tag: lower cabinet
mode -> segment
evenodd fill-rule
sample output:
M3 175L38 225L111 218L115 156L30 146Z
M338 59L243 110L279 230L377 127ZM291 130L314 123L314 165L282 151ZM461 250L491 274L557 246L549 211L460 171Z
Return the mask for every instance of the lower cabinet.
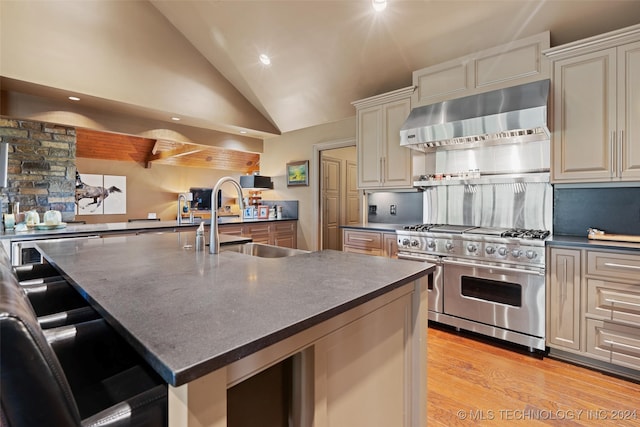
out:
M397 258L397 241L395 233L376 231L347 229L343 229L343 251L379 256L383 256L393 258Z
M580 350L580 326L581 322L580 301L581 282L580 269L581 254L579 250L552 248L549 252L549 271L547 291L547 337L548 345L565 349Z
M283 221L271 221L235 224L219 224L219 232L221 233L238 236L251 237L254 242L292 248L297 248L297 220Z
M547 345L551 348L578 355L583 358L600 361L626 368L640 369L640 273L640 254L611 250L599 250L552 247L548 251L547 314Z

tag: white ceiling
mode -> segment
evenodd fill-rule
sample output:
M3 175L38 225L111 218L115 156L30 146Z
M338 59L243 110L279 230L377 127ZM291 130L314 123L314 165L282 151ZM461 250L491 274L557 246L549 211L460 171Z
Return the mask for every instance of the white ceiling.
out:
M374 13L370 0L223 1L211 0L149 0L178 29L200 53L268 119L281 131L285 132L354 116L352 101L411 85L413 71L550 29L552 46L599 34L640 22L640 0L547 0L541 1L511 0L391 0L383 13ZM268 53L273 60L270 68L259 65L259 53Z

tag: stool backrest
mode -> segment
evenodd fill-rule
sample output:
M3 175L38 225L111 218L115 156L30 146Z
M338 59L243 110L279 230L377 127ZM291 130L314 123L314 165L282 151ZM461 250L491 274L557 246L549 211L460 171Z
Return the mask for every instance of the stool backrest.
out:
M79 412L63 370L53 350L46 339L25 293L21 288L10 266L0 262L0 398L1 422L9 427L68 426L80 426Z

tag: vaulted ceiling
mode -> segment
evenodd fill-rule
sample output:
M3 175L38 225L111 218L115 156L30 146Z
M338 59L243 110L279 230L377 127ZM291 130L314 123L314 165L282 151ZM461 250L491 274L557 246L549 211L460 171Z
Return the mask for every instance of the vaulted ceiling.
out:
M354 116L352 101L408 86L412 84L412 71L545 31L550 29L553 46L640 22L640 1L588 0L389 0L387 10L376 13L371 6L371 0L222 1L208 0L191 1L151 0L153 4L217 70L221 72L250 102L282 132L303 128ZM273 62L268 68L258 64L259 53L269 54Z

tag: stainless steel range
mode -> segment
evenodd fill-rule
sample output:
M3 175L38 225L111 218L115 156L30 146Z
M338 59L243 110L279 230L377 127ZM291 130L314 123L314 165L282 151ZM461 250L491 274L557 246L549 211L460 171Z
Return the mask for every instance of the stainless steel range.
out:
M552 188L549 180L550 160L550 133L547 127L549 80L540 81L414 108L400 131L401 145L424 152L426 170L434 173L421 176L413 184L423 192L423 224L397 231L399 258L433 262L437 267L430 286L429 319L459 328L481 333L541 350L545 350L545 259L544 242L552 227Z
M397 231L398 258L436 263L436 270L429 288L429 320L476 332L541 350L545 350L545 279L544 240L550 235L548 230L450 225L419 224Z

